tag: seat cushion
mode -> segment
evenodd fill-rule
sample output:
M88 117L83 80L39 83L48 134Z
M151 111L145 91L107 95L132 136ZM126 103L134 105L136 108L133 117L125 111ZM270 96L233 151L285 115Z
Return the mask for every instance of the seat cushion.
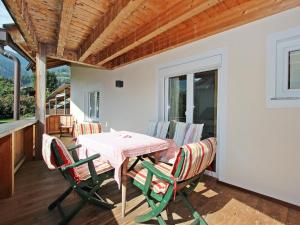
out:
M108 162L104 160L100 157L94 160L93 161L95 168L96 172L98 175L109 171L113 169L113 168ZM88 167L88 163L86 163L80 166L75 168L77 174L80 180L86 180L90 178L91 177L90 172Z
M138 182L143 185L145 184L148 171L146 168L145 168L140 164L138 164L134 169L129 172L128 171L128 176L129 176ZM165 181L158 178L154 175L152 180L150 188L156 193L159 194L163 194L166 192L169 185L168 182ZM163 163L157 163L159 164L155 164L154 166L163 173L169 176L171 175L172 168L173 167Z

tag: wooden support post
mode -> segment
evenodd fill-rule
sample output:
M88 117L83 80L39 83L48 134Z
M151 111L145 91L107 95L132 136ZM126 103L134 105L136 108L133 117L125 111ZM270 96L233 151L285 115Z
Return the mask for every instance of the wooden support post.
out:
M39 159L43 158L42 157L42 136L45 131L46 113L45 105L46 103L46 46L42 44L39 44L39 47L38 52L36 55L36 119L38 120L37 125L38 127L36 135L36 157Z
M27 160L33 160L33 151L34 153L33 144L33 129L34 125L32 125L25 128L24 127L23 134L23 147L26 159Z
M64 115L66 115L66 89L64 89Z
M14 156L12 146L12 135L10 134L0 139L0 198L6 198L12 196L12 195L14 191Z

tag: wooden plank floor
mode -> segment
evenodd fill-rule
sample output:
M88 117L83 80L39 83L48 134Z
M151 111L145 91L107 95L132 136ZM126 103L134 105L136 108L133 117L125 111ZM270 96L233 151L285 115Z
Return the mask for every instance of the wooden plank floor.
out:
M210 225L251 225L255 224L260 225L284 224L291 225L300 225L300 211L292 208L287 207L242 191L217 183L215 179L206 176L202 184L200 182L194 193L191 194L190 198L192 202ZM32 161L24 164L16 175L16 188L14 196L9 199L0 200L0 225L6 225L49 224L57 224L59 220L59 214L57 210L50 212L47 209L48 204L67 188L68 185L59 172L55 171L49 171L42 161ZM113 179L109 179L104 185L102 191L106 197L116 203L116 207L112 211L100 209L92 205L86 205L78 215L72 220L70 224L87 224L91 225L96 224L134 224L134 217L146 212L148 208L140 192L136 187L129 185L128 192L128 198L127 215L125 219L121 219L121 193ZM168 213L163 214L163 218L167 218L167 224L189 224L191 221L191 217L181 202L176 203L172 203L168 209ZM69 196L64 205L67 210L72 208L79 199L75 193ZM150 224L158 224L154 220Z

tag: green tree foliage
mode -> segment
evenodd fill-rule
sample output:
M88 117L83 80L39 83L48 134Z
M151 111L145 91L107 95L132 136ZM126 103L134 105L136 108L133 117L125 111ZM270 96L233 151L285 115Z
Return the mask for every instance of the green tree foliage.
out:
M4 78L1 75L0 77L0 118L3 119L8 118L12 118L13 116L13 81L10 79ZM34 96L22 95L20 97L20 114L23 116L32 116L34 115L35 105Z
M10 79L5 78L1 76L0 77L0 96L5 96L9 94L12 94L13 92L13 81Z
M53 92L58 86L58 81L56 77L56 74L53 72L47 71L47 76L46 80L47 84L46 83L47 89L47 91L49 94Z

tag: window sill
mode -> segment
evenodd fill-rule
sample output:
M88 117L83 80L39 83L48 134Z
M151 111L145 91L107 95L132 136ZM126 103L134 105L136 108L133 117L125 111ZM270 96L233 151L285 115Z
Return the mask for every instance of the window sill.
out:
M271 98L268 98L267 101L267 107L270 108L300 108L300 98L298 97L275 97Z

